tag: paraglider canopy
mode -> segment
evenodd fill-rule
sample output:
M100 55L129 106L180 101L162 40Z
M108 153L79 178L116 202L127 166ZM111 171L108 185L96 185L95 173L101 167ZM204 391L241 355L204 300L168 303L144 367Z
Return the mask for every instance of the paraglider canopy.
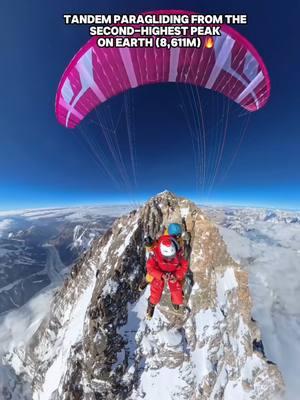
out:
M98 48L97 43L97 36L90 39L74 57L64 73L58 88L56 99L56 114L59 122L67 128L74 128L97 106L114 96L130 89L149 84L168 82L187 83L216 91L231 99L248 111L257 111L266 104L270 94L270 79L266 68L259 54L246 38L227 25L221 25L221 36L215 36L200 48ZM183 11L165 10L152 12L148 14L197 14L191 12Z

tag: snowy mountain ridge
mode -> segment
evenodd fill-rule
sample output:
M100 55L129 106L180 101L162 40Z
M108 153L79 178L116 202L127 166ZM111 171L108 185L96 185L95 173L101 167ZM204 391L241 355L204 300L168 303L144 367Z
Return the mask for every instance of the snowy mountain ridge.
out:
M284 385L278 368L264 357L259 329L251 317L251 302L246 271L231 258L217 229L193 203L175 196L167 191L149 200L145 206L116 221L113 226L99 241L95 240L91 248L73 268L62 289L56 293L49 312L29 342L5 355L6 362L13 367L19 377L31 386L33 400L152 399L259 399L263 400L280 398ZM144 275L145 257L143 238L147 233L155 237L170 222L182 222L182 218L191 234L190 270L184 287L186 307L177 315L170 307L169 292L165 290L161 303L157 308L152 321L144 321L149 288L142 295L137 289Z
M244 266L249 274L249 285L253 301L252 315L258 322L261 329L265 352L279 367L283 374L286 385L286 400L296 400L299 396L300 386L299 375L300 341L299 335L300 327L300 312L299 308L300 298L299 284L300 238L299 224L286 221L292 221L299 218L300 214L294 211L280 211L276 210L277 218L264 220L269 211L260 209L249 209L230 207L220 208L205 208L205 214L218 225L219 230L233 258Z
M61 283L71 267L81 254L88 249L95 238L106 232L120 213L129 211L130 207L122 206L108 207L101 206L97 207L49 209L20 211L0 212L0 317L14 309L18 309L35 295L55 283Z

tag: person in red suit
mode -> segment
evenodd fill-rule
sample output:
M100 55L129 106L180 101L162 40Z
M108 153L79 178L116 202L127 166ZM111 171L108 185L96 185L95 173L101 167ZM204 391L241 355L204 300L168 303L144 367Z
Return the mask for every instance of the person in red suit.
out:
M147 273L153 277L151 284L151 294L148 303L147 314L147 318L151 319L153 315L155 307L160 301L163 291L165 283L167 283L171 294L171 300L174 308L177 312L179 310L179 306L183 304L183 297L182 282L184 279L188 269L188 261L184 258L181 250L173 237L169 235L164 235L159 239L157 244L154 249L152 256L148 259L146 265Z

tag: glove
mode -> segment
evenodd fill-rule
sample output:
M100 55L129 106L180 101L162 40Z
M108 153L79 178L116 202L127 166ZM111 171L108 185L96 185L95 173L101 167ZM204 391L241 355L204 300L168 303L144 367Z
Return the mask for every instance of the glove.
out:
M170 279L170 273L165 273L162 275L162 279L166 282Z
M163 279L166 283L167 282L169 281L173 283L177 281L176 277L171 273L167 273L163 274Z

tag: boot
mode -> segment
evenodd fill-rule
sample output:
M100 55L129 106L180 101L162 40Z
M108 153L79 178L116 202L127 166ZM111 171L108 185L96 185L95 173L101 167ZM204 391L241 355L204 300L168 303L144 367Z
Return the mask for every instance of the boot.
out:
M144 279L139 286L138 290L141 292L144 291L145 288L147 287L148 283L146 280L147 279Z
M154 305L148 301L148 305L147 309L146 318L149 320L151 320L153 316L155 308L155 305Z

